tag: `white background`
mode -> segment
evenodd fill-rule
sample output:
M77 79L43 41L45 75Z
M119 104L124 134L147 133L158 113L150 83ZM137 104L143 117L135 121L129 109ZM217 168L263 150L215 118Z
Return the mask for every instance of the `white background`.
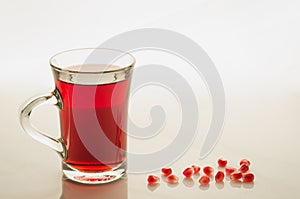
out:
M116 193L128 193L128 198L218 198L299 198L298 183L300 163L299 159L300 77L299 57L300 43L300 2L296 0L239 0L139 1L74 1L0 0L0 58L1 62L0 83L1 94L0 147L0 198L60 198L64 185L64 198L78 198L87 193L92 194L88 198L127 198ZM49 57L62 50L84 47L96 47L106 39L126 31L144 27L164 28L182 33L201 45L214 62L223 80L227 101L227 114L222 137L215 149L206 159L200 161L197 157L203 133L199 135L186 155L172 166L180 177L179 186L171 187L163 182L154 189L148 188L145 182L147 175L128 175L128 181L101 187L86 188L79 185L69 185L62 182L58 156L48 148L34 141L21 130L18 121L18 110L22 103L33 95L51 91L53 84L52 76L48 62ZM199 188L196 178L191 188L182 182L181 170L190 164L196 163L202 166L209 164L214 165L217 157L227 157L234 166L242 157L249 157L253 164L252 170L256 175L256 181L252 187L226 182L221 188L212 183L207 190ZM45 117L49 120L41 120L39 126L55 133L58 122L57 118L50 120L56 111L50 108ZM204 124L209 123L209 118L204 118Z

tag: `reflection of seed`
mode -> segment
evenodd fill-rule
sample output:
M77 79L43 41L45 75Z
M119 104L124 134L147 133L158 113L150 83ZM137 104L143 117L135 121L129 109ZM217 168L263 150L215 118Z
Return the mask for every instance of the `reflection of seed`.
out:
M199 180L200 185L208 185L210 182L210 178L207 176L202 176Z

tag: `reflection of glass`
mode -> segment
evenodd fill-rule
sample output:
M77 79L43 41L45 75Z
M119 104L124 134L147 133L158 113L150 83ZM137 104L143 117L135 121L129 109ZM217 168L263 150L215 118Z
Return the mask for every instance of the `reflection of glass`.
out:
M120 180L110 183L99 185L87 185L81 184L67 180L62 180L62 193L60 198L58 199L126 199L128 198L127 189L127 179L123 178L120 179Z

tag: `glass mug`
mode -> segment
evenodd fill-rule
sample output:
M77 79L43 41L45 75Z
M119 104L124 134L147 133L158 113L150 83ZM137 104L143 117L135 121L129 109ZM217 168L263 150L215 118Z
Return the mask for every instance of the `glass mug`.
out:
M128 53L117 50L116 49L76 49L62 52L57 54L50 59L50 64L53 74L55 82L55 90L49 94L37 97L23 107L20 114L20 121L23 128L31 137L55 150L62 158L63 173L66 178L78 182L88 184L98 184L110 182L119 179L126 171L126 152L127 138L126 134L127 126L128 104L128 96L132 72L135 61L134 57ZM30 122L30 116L32 111L36 106L49 103L59 107L61 138L53 138L37 130Z

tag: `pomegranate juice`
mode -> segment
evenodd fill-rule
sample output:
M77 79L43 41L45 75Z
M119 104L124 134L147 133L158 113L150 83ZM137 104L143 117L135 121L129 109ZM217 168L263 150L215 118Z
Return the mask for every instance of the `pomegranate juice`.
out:
M68 165L80 171L89 172L104 171L108 171L120 165L126 158L126 147L127 109L127 104L129 80L125 80L113 83L94 85L81 85L68 83L58 80L56 83L57 89L61 95L63 107L60 112L62 137L65 143L67 152L67 157L65 161ZM113 91L118 87L117 92Z

